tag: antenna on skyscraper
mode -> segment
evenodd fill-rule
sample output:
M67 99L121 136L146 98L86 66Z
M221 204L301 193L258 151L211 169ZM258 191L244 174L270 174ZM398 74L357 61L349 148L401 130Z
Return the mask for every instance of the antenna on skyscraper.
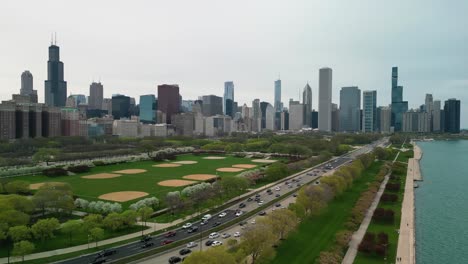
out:
M58 44L57 43L57 37L56 32L54 32L55 36L54 45Z

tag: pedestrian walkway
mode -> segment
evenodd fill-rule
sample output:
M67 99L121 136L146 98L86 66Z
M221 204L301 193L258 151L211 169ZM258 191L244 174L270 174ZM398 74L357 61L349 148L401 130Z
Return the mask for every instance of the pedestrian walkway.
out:
M349 247L343 260L341 264L352 264L357 254L358 248L363 238L372 219L373 214L379 203L382 195L385 190L386 185L389 179L390 173L385 176L385 177L381 184L379 189L377 193L362 222L358 230L353 234L350 242L349 243Z

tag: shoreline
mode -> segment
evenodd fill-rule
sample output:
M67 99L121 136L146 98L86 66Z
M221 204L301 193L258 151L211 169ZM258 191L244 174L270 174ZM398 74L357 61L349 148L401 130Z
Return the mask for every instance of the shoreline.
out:
M414 193L414 181L422 181L420 166L420 161L422 157L422 150L413 141L414 158L410 158L408 161L407 175L406 179L404 196L402 206L401 218L398 242L396 263L412 264L416 264L415 239L415 216Z

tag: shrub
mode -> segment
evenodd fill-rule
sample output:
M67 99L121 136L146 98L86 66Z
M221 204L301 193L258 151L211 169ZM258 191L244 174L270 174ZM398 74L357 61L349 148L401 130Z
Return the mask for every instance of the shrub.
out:
M62 168L51 168L47 169L46 169L42 172L45 176L52 177L64 176L68 175L67 170L66 170Z
M96 166L102 166L106 165L103 161L97 160L99 161L93 161L93 164Z
M396 192L400 190L400 183L388 183L386 187L387 190L394 192Z
M80 173L89 172L91 168L89 166L85 165L79 165L75 166L72 166L68 167L68 171L75 173Z
M88 208L89 202L87 200L79 198L78 198L74 201L75 207L83 209L87 210L86 209Z
M30 192L29 183L25 181L17 180L9 182L4 186L4 191L10 194L29 194Z
M149 207L153 209L156 209L159 205L159 200L155 197L149 197L151 198L146 198L138 201L138 202L132 204L128 207L132 210L137 211L141 208L145 207Z

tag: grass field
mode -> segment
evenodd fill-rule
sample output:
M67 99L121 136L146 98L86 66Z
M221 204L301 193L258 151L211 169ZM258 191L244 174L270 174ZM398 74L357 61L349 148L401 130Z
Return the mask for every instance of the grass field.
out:
M334 241L335 235L339 230L345 229L344 225L350 215L352 209L363 191L367 190L369 184L374 181L375 176L384 162L376 162L363 173L362 177L354 181L353 186L339 197L330 202L325 212L318 216L309 218L302 222L296 232L292 233L288 238L279 245L275 259L270 263L276 263L280 264L287 263L291 264L294 263L300 264L305 263L314 263L315 259L319 256L320 252L330 247Z
M171 187L161 186L156 183L164 180L175 179L182 179L183 176L191 174L216 174L221 177L229 175L235 175L240 172L217 172L216 169L223 167L230 167L235 164L252 164L260 166L263 164L251 162L251 159L228 156L224 159L216 160L211 160L203 159L203 155L198 156L194 155L179 155L176 161L197 161L197 164L183 165L172 168L165 168L153 167L153 165L168 162L163 162L143 161L104 166L93 167L90 172L69 176L53 177L49 177L41 175L16 177L15 180L24 180L30 183L55 182L65 182L70 184L75 194L80 197L89 200L97 200L100 195L112 192L125 191L139 191L148 193L148 197L154 196L163 200L166 192L180 190L185 187ZM91 175L99 173L111 173L115 171L125 170L126 169L143 169L147 172L136 174L123 174L119 177L106 179L85 179L80 176ZM139 199L136 199L121 203L125 207Z

